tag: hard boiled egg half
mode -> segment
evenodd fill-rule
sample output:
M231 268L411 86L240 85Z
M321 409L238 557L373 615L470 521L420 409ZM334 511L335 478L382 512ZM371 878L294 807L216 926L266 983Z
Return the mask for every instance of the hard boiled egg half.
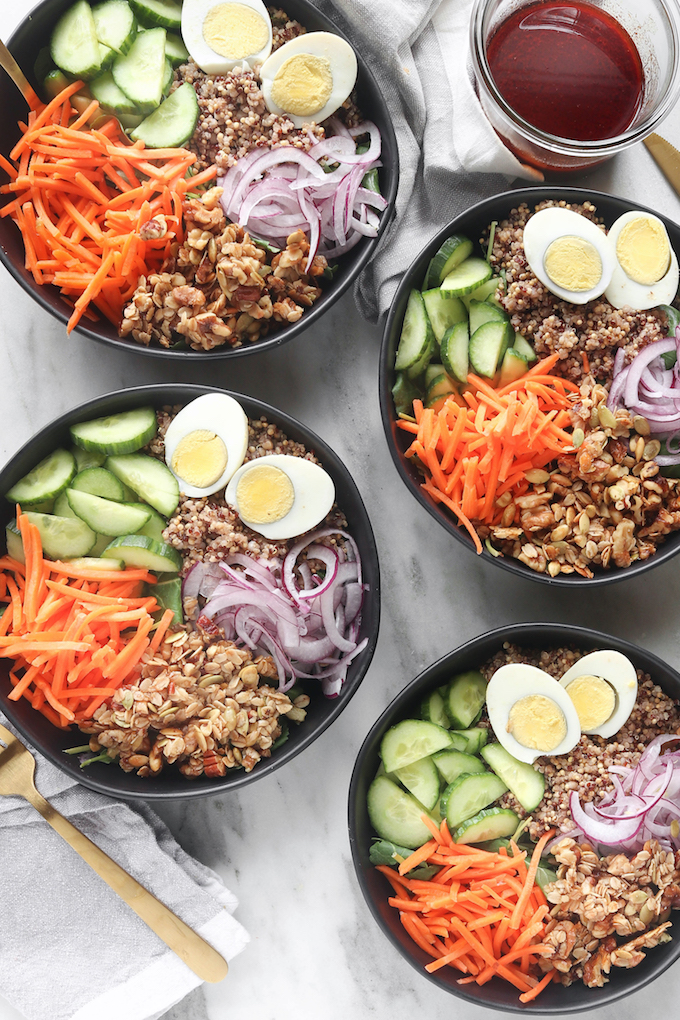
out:
M299 128L308 123L320 123L333 114L347 99L355 85L357 74L357 60L352 47L343 39L331 33L317 32L304 34L289 41L276 50L263 64L260 71L265 102L270 112L286 116Z
M245 61L251 66L262 63L269 56L272 46L272 28L270 16L262 0L184 0L182 8L181 32L185 44L192 58L207 74L224 74Z
M577 744L581 736L581 728L576 708L565 690L557 680L539 668L524 663L511 663L498 668L487 685L486 699L488 716L496 737L509 753L521 761L531 763L540 756L566 754Z
M578 714L581 730L587 734L596 734L604 738L612 736L622 727L629 717L636 702L638 686L635 667L626 656L615 650L601 650L584 656L573 665L559 681L574 705Z
M534 274L546 288L561 299L576 304L584 304L603 294L611 281L614 270L614 256L607 236L590 220L571 210L560 207L549 207L532 215L524 227L523 242L527 261Z
M605 290L605 297L616 308L630 307L635 310L644 310L660 304L670 304L676 294L680 275L677 258L671 246L665 226L659 218L650 213L639 211L631 211L618 218L609 230L608 239L615 254L615 264L611 281Z
M248 447L248 419L241 405L227 394L211 393L197 398L181 409L168 426L164 439L166 463L178 481L181 492L188 496L207 496L223 488L242 464Z
M226 488L225 501L233 507L246 525L266 538L280 540L298 536L315 527L326 517L335 500L335 486L327 472L317 464L304 458L274 454L249 461L236 472Z

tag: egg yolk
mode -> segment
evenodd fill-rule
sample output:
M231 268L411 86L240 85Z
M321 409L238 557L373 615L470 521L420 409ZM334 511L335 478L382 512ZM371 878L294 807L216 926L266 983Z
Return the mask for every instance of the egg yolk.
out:
M180 479L197 488L205 488L215 483L223 473L227 465L228 456L224 442L213 432L208 430L195 430L183 437L179 442L172 456L171 463L172 470Z
M647 217L642 216L626 223L621 230L616 243L616 253L620 264L627 276L634 281L644 285L651 285L662 279L668 270L670 259L670 247L666 232L662 224Z
M551 281L563 289L575 292L589 291L597 285L602 276L602 263L599 253L592 243L578 236L564 236L553 241L546 250L544 258L544 268Z
M559 706L551 699L543 695L531 695L520 699L512 705L508 717L507 729L522 746L547 753L557 748L567 735L567 724L563 713Z
M612 686L603 678L591 675L585 675L576 678L567 686L566 690L576 709L579 719L582 731L587 732L596 728L608 720L614 711L616 702L616 695Z
M203 35L206 42L215 52L231 60L243 59L262 50L267 44L269 36L268 27L261 15L251 8L239 3L222 3L212 8L208 13L203 23Z
M242 519L253 524L267 524L282 520L290 511L294 502L294 488L289 476L279 468L262 464L255 466L244 472L238 482L236 490L236 498L239 514Z
M296 116L310 116L321 110L329 100L333 86L333 80L330 61L324 57L306 53L292 56L284 62L273 80L271 94L273 102L281 109Z

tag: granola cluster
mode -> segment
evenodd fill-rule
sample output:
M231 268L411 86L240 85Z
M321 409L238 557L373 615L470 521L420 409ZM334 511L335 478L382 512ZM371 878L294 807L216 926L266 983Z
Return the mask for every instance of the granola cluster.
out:
M182 336L192 349L207 351L226 343L233 347L257 340L277 324L295 323L322 294L318 282L327 266L324 256L315 256L307 274L305 270L309 252L309 242L302 231L297 230L288 237L285 249L273 255L252 240L242 227L227 222L220 205L221 188L213 187L200 198L186 199L183 205L185 241L172 244L170 257L164 262L160 272L141 277L131 301L124 310L119 333L147 346L154 340L169 348L174 341L173 332ZM156 216L143 229L163 232L166 228L162 216Z
M670 939L668 918L671 910L680 908L680 853L663 850L655 840L645 843L644 848L631 858L621 852L600 858L588 843L577 844L573 839L564 839L553 850L559 865L556 881L545 887L546 898L553 905L543 941L554 950L539 962L545 970L553 968L559 972L562 983L567 985L580 978L588 987L599 987L607 983L611 967L630 968L636 966L644 959L644 951Z

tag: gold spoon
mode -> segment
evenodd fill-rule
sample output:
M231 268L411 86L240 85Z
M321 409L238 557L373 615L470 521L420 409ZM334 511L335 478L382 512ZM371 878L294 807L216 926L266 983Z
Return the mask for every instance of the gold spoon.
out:
M34 90L21 70L15 59L2 41L0 39L0 65L12 80L24 97L30 109L35 110L42 105Z
M52 827L174 952L203 980L212 983L221 981L228 973L228 965L220 954L167 907L158 900L76 828L39 794L34 783L35 759L25 746L6 728L0 724L0 795L19 795L26 799Z

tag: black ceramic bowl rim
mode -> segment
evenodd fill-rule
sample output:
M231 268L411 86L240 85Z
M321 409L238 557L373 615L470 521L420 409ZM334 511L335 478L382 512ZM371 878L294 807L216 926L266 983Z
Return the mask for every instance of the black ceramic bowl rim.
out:
M60 443L69 443L68 425L133 407L147 405L155 407L185 403L206 393L227 393L241 403L250 418L264 417L281 428L291 439L301 442L316 453L336 484L338 505L347 514L349 530L360 548L364 578L370 587L363 605L360 639L368 638L368 645L350 665L342 694L334 699L313 696L308 711L308 718L299 726L291 726L289 739L268 759L263 758L250 773L230 769L225 777L188 779L169 766L157 777L141 778L134 773L126 773L117 765L96 765L80 769L77 758L65 755L62 750L85 742L77 730L60 731L50 723L23 698L16 702L7 700L9 660L0 659L0 707L22 736L72 779L93 790L117 798L153 801L192 798L233 791L275 772L307 747L330 726L355 694L369 667L377 643L380 615L380 582L377 550L371 524L360 494L349 471L334 451L317 435L292 417L261 401L242 394L209 386L175 383L143 386L104 394L72 409L50 423L23 446L0 472L0 494L6 492L21 477ZM12 514L11 504L0 495L1 502L7 509L0 514L0 550L4 550L4 529Z
M665 222L674 250L680 253L680 227L673 221L652 209L608 194L587 189L557 186L553 187L532 187L504 192L481 201L456 217L435 236L415 259L403 277L390 307L384 331L380 357L379 382L381 414L388 447L400 477L417 501L452 535L474 554L474 546L468 533L456 523L452 516L423 491L416 471L408 465L402 453L408 444L406 434L396 428L396 417L391 391L394 380L394 359L409 292L415 286L420 286L428 262L444 240L453 233L471 234L466 224L478 222L487 227L492 221L504 219L519 203L536 204L546 199L563 200L572 203L593 202L599 215L602 209L611 211L614 215L603 214L608 226L621 214L633 209L651 213ZM485 547L480 555L486 561L517 575L557 587L574 588L610 584L635 577L670 559L680 550L680 532L668 537L647 560L635 562L627 568L596 569L593 578L586 578L576 573L554 577L534 571L518 560L504 556L493 556ZM479 238L478 232L473 239L476 245Z
M121 351L182 362L243 357L269 351L293 339L318 321L352 284L372 256L394 213L399 176L399 158L396 136L387 105L366 60L354 46L359 69L357 84L364 111L369 107L375 107L373 119L379 124L382 140L382 167L379 171L382 192L387 201L387 208L382 212L377 237L365 237L355 248L339 259L338 279L322 290L321 298L296 321L262 340L235 348L223 345L210 351L172 350L156 346L147 346L115 336L115 329L104 319L101 326L111 334L100 333L81 320L74 333ZM37 285L23 263L23 247L19 245L20 257L13 258L4 245L0 243L0 259L17 283L45 310L66 326L70 312L55 288ZM18 62L36 88L31 66L21 59L20 52L32 30L31 22L40 17L43 7L66 9L74 0L42 0L24 19L6 44L15 57L19 51ZM350 42L341 28L308 0L289 0L284 6L290 15L315 31L328 31ZM3 77L8 89L16 90L9 78ZM50 25L57 19L50 16Z
M407 709L417 707L425 691L439 686L453 674L480 666L507 641L524 647L549 648L567 644L581 649L612 648L623 653L674 698L680 697L680 674L656 655L625 640L587 628L557 623L525 623L499 627L468 641L429 666L407 685L387 707L372 727L359 750L350 783L348 817L350 846L357 879L368 908L384 935L417 972L441 989L478 1006L509 1012L556 1015L580 1012L608 1005L639 990L666 971L680 957L680 940L676 939L649 951L643 963L631 970L612 969L609 983L600 988L588 988L579 982L567 987L551 984L536 1001L522 1006L515 988L498 978L481 987L456 985L457 972L447 967L429 975L423 966L432 960L411 941L398 920L398 912L388 905L389 886L369 862L368 851L373 832L366 807L366 791L378 768L380 739L385 730L401 718L413 717Z

